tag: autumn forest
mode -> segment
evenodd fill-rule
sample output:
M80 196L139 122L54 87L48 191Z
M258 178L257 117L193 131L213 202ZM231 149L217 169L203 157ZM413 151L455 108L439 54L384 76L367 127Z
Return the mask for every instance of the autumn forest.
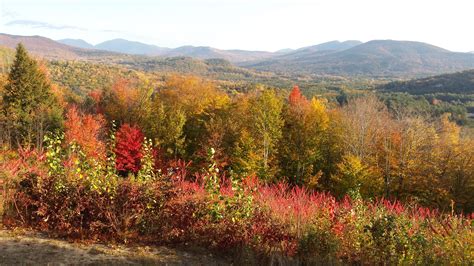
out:
M112 69L107 82L94 79L95 86L79 91L72 89L65 77L72 77L58 67L59 62L47 62L32 55L20 44L0 80L0 179L3 185L0 211L5 226L30 228L70 239L199 246L229 257L237 264L275 263L304 264L332 263L365 264L468 264L473 262L474 162L474 140L464 107L454 101L436 105L407 94L389 94L374 90L340 89L325 91L294 80L275 82L248 83L216 78L206 75L168 71L160 76L151 76L143 72L126 72Z

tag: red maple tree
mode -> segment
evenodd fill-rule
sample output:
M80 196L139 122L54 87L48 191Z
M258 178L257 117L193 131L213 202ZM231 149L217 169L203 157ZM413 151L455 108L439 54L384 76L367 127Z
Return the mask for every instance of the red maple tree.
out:
M296 85L295 85L292 90L288 98L290 105L294 106L304 104L308 102L308 101L305 96L303 96L298 86Z
M123 124L117 132L116 135L116 145L114 150L116 155L116 169L120 172L125 175L129 173L136 173L140 170L141 164L141 160L143 156L142 151L142 146L144 139L144 135L138 127L127 124Z

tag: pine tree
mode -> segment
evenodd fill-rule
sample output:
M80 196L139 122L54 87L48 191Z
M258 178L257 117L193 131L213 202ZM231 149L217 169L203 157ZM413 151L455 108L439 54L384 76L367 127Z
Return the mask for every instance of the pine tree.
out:
M8 80L4 89L3 104L2 108L7 122L7 128L10 134L11 142L16 145L32 145L41 146L44 134L49 130L51 130L59 126L61 122L62 113L52 93L51 85L45 74L40 68L35 60L29 56L24 46L21 43L17 46L15 59L8 76Z

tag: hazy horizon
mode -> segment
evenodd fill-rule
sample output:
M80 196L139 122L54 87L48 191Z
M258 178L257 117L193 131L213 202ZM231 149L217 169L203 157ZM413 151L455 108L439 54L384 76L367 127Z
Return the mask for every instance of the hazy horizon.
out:
M49 0L43 1L21 0L0 0L0 32L18 35L38 35L54 39L82 39L92 44L118 38L172 48L188 45L201 46L209 46L221 49L232 49L273 51L289 48L295 49L335 40L358 40L362 42L387 39L426 42L452 51L467 52L474 50L474 35L467 33L468 25L472 24L471 13L474 8L474 2L466 0L434 1L423 3L405 0L384 2L372 0L352 1L335 0L298 1L282 0L273 1L227 0L207 0L203 1L177 0L167 4L163 1L133 1L127 0L109 1Z

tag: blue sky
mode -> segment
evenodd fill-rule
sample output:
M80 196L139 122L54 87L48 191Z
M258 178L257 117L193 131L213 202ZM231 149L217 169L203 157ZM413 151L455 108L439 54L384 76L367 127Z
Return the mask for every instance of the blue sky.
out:
M474 34L472 28L474 24L474 0L466 0L304 0L172 0L168 1L118 0L0 0L0 32L21 35L42 35L53 39L70 38L80 38L94 44L113 38L122 38L149 43L166 47L176 47L184 45L201 45L227 49L267 50L272 51L284 48L295 48L312 45L333 40L356 40L389 39L423 41L455 51L474 51Z

